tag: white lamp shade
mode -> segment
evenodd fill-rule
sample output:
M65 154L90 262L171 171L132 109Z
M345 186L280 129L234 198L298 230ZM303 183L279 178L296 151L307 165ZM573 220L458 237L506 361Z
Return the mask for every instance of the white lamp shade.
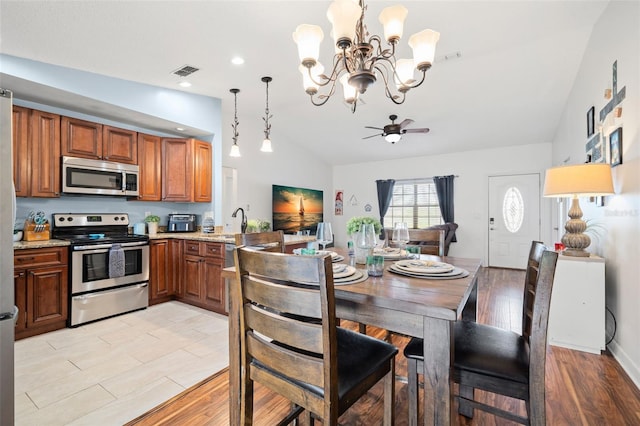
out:
M400 134L392 133L391 134L387 134L385 137L385 140L390 143L394 143L399 141L400 140L402 136Z
M317 62L310 70L306 67L302 65L299 66L299 70L302 76L303 80L303 85L306 92L309 92L310 90L315 93L318 90L319 86L312 80L311 75L315 81L320 81L320 76L324 71L324 67L321 63Z
M350 76L348 73L344 73L339 80L343 87L344 95L344 99L347 103L351 104L356 100L357 92L356 88L348 83L348 80Z
M324 37L324 34L322 30L319 26L306 24L303 24L298 26L293 34L293 38L298 47L298 52L300 61L310 60L317 61L319 57L319 52L320 44Z
M355 38L356 24L362 13L362 10L360 6L351 0L334 0L329 7L327 13L327 17L333 27L332 34L336 42L343 38L348 38L352 43Z
M384 36L387 41L400 39L403 34L403 27L408 11L403 5L395 5L383 9L379 16L379 20L384 28Z
M396 72L395 79L396 87L399 89L406 85L407 86L413 82L414 78L414 69L415 71L414 62L412 59L399 59L396 63Z
M263 152L273 152L272 147L271 140L269 139L264 139L260 150Z
M545 180L543 193L545 197L558 197L556 198L579 196L597 196L613 194L614 190L610 165L605 163L586 163L584 164L563 166L547 169L545 175Z
M418 69L422 65L426 64L431 65L434 59L436 45L439 39L440 34L438 32L428 29L427 29L411 36L408 42L413 51L414 63Z
M229 155L232 157L241 157L241 156L238 144L233 144Z

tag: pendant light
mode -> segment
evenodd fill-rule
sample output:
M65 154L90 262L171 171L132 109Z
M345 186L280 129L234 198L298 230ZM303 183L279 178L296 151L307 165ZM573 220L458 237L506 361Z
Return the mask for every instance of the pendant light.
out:
M261 149L262 152L273 152L270 137L270 132L271 126L269 121L272 116L269 112L269 104L268 91L269 83L273 78L266 76L261 79L262 82L266 83L266 105L265 116L263 119L265 123L265 127L264 131L265 137L262 144Z
M237 116L237 94L240 90L236 88L232 88L234 89L230 89L230 92L234 94L234 121L231 126L233 130L233 144L229 155L232 157L241 157L239 146L237 145L237 141L239 134L237 130L239 123Z

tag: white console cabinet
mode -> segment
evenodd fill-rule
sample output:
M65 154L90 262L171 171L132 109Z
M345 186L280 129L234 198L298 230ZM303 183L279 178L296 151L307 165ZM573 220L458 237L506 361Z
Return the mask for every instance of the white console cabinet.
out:
M603 258L592 255L588 257L574 257L559 255L557 264L552 293L548 333L548 344L599 354L605 347L605 263Z

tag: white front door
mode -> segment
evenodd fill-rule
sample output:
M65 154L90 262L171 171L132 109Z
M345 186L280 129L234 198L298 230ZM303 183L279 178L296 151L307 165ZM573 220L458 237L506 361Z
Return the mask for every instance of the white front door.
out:
M488 262L489 266L519 269L525 269L532 240L540 241L540 174L532 174L497 176L489 176L489 249Z

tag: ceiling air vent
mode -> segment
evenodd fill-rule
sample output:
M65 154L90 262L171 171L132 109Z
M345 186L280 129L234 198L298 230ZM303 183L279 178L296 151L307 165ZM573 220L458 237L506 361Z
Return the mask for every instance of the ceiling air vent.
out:
M173 71L172 73L181 77L185 77L199 70L199 68L187 65L184 65L184 66L178 69Z

